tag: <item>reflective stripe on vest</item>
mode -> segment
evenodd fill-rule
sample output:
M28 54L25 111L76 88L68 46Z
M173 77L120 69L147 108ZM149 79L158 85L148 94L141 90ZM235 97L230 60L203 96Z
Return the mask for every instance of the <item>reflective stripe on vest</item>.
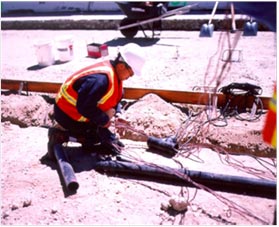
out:
M72 87L76 80L80 78L91 74L98 73L103 73L108 76L109 84L109 88L107 92L98 102L98 107L104 111L106 111L106 108L112 108L111 105L116 105L115 102L119 101L119 91L122 97L122 83L119 84L121 91L117 89L115 94L115 89L118 84L114 84L115 77L114 72L108 60L107 62L103 63L99 63L92 66L87 67L81 70L69 77L61 87L59 92L56 97L56 102L59 107L68 115L73 119L77 121L84 122L89 120L78 112L76 108L77 97L77 93ZM112 96L118 96L115 98ZM109 99L112 97L110 101Z

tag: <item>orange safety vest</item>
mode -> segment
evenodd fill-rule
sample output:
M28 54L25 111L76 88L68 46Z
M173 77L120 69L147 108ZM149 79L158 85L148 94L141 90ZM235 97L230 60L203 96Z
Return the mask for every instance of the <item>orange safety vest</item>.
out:
M276 135L277 137L276 128L276 86L274 90L273 96L269 103L269 109L266 118L265 124L262 132L263 138L263 140L269 144L271 144L275 149L276 147Z
M122 89L122 82L118 80L118 79L110 62L108 61L104 61L84 68L75 73L66 80L62 85L56 97L56 103L61 110L74 120L81 122L87 122L90 120L79 113L76 107L77 99L79 94L74 90L73 85L77 80L83 77L93 74L98 74L100 73L108 75L109 85L106 93L98 102L97 107L104 111L104 112L116 106L121 99L123 90Z

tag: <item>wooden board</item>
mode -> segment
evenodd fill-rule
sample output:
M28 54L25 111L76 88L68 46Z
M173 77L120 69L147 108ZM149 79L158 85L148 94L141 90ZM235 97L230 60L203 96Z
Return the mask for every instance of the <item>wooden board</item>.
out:
M147 94L153 93L159 96L163 99L169 102L178 103L182 103L202 105L208 105L209 103L213 103L213 97L218 100L217 105L219 107L226 105L227 101L225 95L221 93L210 93L190 91L184 91L162 90L158 89L136 88L132 88L124 87L124 98L136 100L142 97ZM20 80L1 79L1 89L15 91L43 92L44 93L57 93L62 83L54 82L48 82ZM260 97L263 103L263 108L268 109L269 102L271 97ZM243 96L236 96L231 105L236 104L243 103ZM253 101L253 97L248 97L245 101L245 106L252 106Z

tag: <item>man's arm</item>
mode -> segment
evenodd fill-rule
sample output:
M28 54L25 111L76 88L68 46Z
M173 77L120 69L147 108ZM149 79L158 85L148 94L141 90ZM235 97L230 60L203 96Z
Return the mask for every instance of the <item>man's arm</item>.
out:
M75 83L79 84L79 86L77 86L78 97L77 102L77 110L84 116L90 119L90 121L97 125L102 126L106 125L109 121L110 120L107 114L97 107L98 103L98 102L103 96L106 92L108 88L108 80L106 75L102 74L94 74L80 79Z

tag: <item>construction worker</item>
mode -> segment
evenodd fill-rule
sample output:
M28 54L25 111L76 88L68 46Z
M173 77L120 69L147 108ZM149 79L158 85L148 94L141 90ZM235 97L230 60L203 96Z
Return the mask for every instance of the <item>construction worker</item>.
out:
M140 75L143 66L145 62L145 54L142 48L138 44L130 43L120 48L117 57L113 60L106 60L81 69L69 77L62 85L56 97L54 107L54 117L58 124L54 127L50 128L48 134L49 139L48 144L48 153L42 158L54 159L53 145L68 142L70 137L76 138L82 145L83 151L98 152L105 154L110 154L115 155L120 153L121 147L124 146L109 129L111 120L119 109L120 101L123 95L123 81L134 75Z

